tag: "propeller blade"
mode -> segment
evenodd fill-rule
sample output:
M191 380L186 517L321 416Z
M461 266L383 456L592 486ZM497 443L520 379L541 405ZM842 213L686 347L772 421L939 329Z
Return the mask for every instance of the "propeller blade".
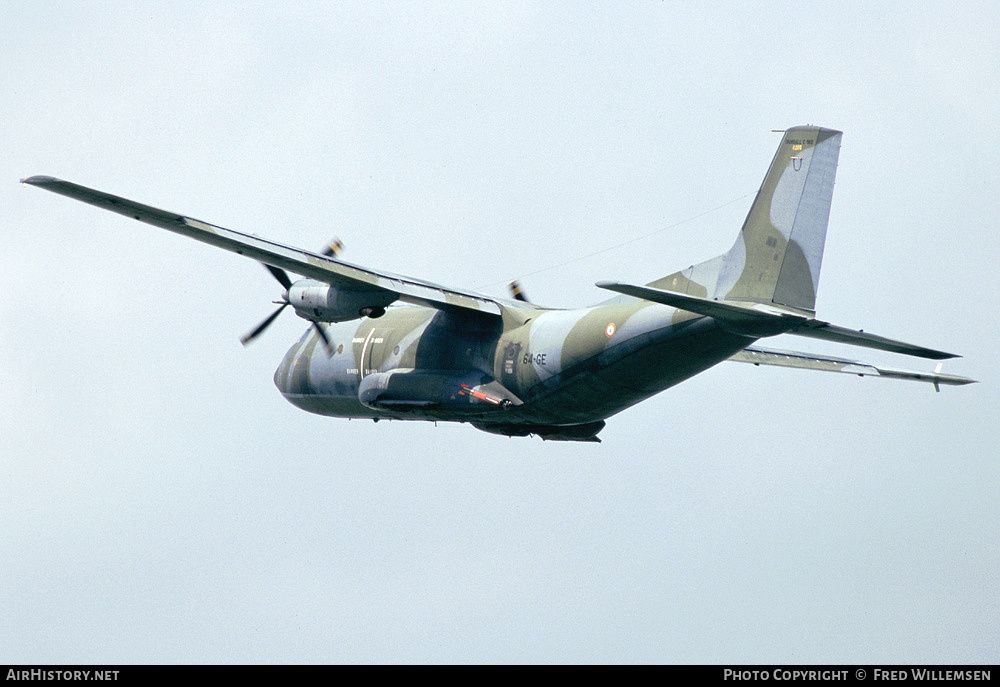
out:
M262 333L278 316L289 303L285 302L255 328L255 329L241 337L241 343L245 346Z
M332 342L330 340L326 332L318 322L312 322L313 326L324 343L328 356L332 356L333 352Z
M344 250L344 245L339 238L334 238L322 252L322 255L329 257L337 257Z
M529 302L528 299L519 282L515 280L509 284L509 288L512 295L514 299L524 302Z
M286 272L282 269L263 263L262 264L283 287L287 292L291 286L292 283Z

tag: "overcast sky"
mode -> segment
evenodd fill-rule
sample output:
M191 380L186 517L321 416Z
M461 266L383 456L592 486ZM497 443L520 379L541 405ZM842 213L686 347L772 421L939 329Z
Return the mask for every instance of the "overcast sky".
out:
M997 363L1000 69L1000 10L995 2L777 3L674 7L677 3L66 3L2 3L0 243L0 658L11 663L482 662L997 662L1000 658L1000 537ZM500 296L515 277L537 303L572 308L602 300L598 279L642 283L722 253L733 243L785 127L810 123L845 131L817 304L821 319L964 355L943 369L982 381L936 394L929 385L725 363L611 419L597 446L502 438L459 425L329 419L295 410L273 387L272 371L306 325L289 312L246 350L238 339L270 311L279 286L254 262L16 182L32 173L57 176L228 227L314 250L339 235L351 262ZM925 362L789 337L767 344L837 354L900 367L931 369Z

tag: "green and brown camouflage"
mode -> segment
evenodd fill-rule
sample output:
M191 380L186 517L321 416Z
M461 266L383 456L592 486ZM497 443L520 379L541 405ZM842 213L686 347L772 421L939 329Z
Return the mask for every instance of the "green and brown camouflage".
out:
M536 435L553 440L594 441L608 418L725 360L867 375L951 385L967 384L974 380L939 372L907 372L844 359L756 347L758 338L788 333L939 360L954 355L840 327L815 319L814 310L842 133L818 127L787 129L733 247L722 255L641 286L610 282L597 284L617 295L602 303L576 310L547 309L528 302L518 284L512 286L513 299L497 298L351 265L338 258L339 249L315 253L278 244L49 177L33 177L23 181L264 262L283 287L281 306L243 341L256 337L288 305L312 325L290 349L274 374L274 384L289 402L308 412L335 417L468 422L481 430L508 436ZM292 283L284 269L306 277Z
M806 312L814 311L834 183L842 136L841 132L815 127L798 127L787 130L748 214L736 243L726 254L652 282L648 286L705 298L778 304Z

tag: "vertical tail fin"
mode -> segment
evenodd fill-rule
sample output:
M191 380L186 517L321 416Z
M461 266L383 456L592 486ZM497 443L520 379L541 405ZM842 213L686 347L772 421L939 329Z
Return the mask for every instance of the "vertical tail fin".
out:
M661 279L649 285L704 297L759 302L772 302L807 311L814 310L842 132L816 127L796 127L786 131L745 221L741 233L733 247L724 255Z
M725 258L715 297L776 303L805 310L814 310L842 132L812 127L797 127L786 131L742 229L740 237Z

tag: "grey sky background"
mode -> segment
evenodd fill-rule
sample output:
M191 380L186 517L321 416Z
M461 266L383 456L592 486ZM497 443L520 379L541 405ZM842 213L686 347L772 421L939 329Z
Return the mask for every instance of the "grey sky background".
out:
M0 660L17 663L362 662L996 662L1000 659L997 383L1000 64L997 3L724 3L679 10L670 3L171 3L5 3L0 8L0 113L4 126L0 181ZM965 355L943 369L982 380L958 389L726 363L611 419L597 447L495 437L460 425L336 420L308 415L286 403L271 383L275 366L306 325L288 312L249 349L237 340L269 312L278 285L254 262L18 183L23 176L45 173L307 249L340 236L351 262L499 295L515 277L539 303L572 308L601 300L600 278L642 283L722 253L732 244L780 138L770 131L808 122L845 131L817 306L822 319ZM791 338L768 343L916 369L934 367L922 361Z

